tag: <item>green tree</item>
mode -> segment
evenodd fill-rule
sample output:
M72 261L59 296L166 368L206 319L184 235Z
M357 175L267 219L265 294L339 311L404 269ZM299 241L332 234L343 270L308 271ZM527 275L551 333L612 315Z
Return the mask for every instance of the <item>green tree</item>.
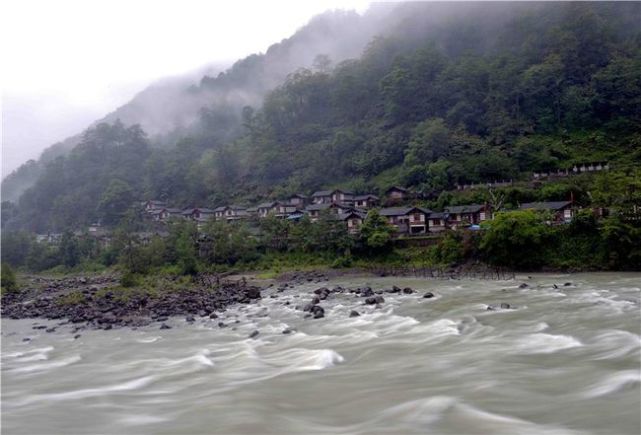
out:
M80 263L81 259L79 246L77 238L70 231L66 231L62 236L59 248L58 250L61 263L67 267L73 267Z
M382 216L375 210L371 210L367 215L361 227L360 236L366 247L373 251L379 251L390 247L392 237L394 230L388 223L386 218Z
M104 223L108 225L117 224L124 215L127 210L133 205L135 197L134 191L128 183L119 179L113 179L109 184L102 196L98 206L99 211Z
M544 262L544 247L550 230L545 224L542 217L533 211L522 211L502 212L496 213L493 220L484 222L483 227L484 228L480 244L480 252L487 263L518 269L527 269L539 267Z
M405 160L405 164L409 166L424 165L427 163L434 162L439 158L446 155L449 149L452 145L452 139L449 130L441 117L424 121L417 125L415 129L406 152Z
M9 292L17 290L18 288L16 277L14 272L8 263L2 263L1 267L0 286L3 292L8 290Z

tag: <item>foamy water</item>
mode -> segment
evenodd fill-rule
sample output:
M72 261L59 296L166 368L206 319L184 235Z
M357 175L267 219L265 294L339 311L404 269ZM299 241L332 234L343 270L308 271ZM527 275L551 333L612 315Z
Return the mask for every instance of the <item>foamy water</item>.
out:
M265 298L253 305L233 307L216 320L200 319L192 325L179 318L170 319L171 330L159 330L159 325L133 330L85 331L75 340L70 326L59 326L54 334L32 329L33 323L55 326L56 321L2 320L2 431L7 434L129 434L224 433L385 434L396 433L468 434L637 434L641 432L640 311L641 274L585 274L572 276L536 275L531 279L512 281L429 281L405 278L349 278L322 285L363 286L384 290L393 284L418 290L412 295L384 295L386 301L380 309L363 305L363 299L350 294L334 294L321 304L327 310L325 319L306 320L295 306L307 303L318 284L310 284ZM486 310L505 301L516 309ZM425 291L435 292L436 298L422 299ZM261 332L255 339L247 338L254 329ZM348 317L353 308L362 314L358 317ZM527 282L530 288L518 289L520 282ZM219 320L229 326L219 329Z

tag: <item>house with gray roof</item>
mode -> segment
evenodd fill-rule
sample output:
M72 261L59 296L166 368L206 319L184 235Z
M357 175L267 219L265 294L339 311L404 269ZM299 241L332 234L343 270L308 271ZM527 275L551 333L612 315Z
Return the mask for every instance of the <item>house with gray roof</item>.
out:
M520 209L523 210L533 210L539 212L549 212L553 217L552 222L560 223L561 222L568 222L572 220L576 213L576 209L572 201L550 201L548 202L534 202L521 204Z
M428 225L427 218L432 212L431 210L418 207L387 207L379 210L379 214L387 218L389 224L396 228L398 233L417 234L424 234L428 232Z
M486 220L491 219L491 211L488 205L480 204L469 204L471 205L449 206L444 208L444 212L448 214L448 221L450 226L455 229L459 227L463 227L471 225L477 225Z

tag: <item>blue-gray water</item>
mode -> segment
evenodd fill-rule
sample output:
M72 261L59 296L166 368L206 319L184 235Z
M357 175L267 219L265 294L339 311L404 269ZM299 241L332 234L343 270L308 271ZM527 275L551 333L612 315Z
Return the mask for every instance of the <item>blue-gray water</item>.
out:
M308 292L320 286L312 283L251 305L232 308L215 320L199 320L192 326L177 318L171 320L172 330L159 330L157 325L136 330L86 331L75 341L68 325L52 333L31 329L34 323L54 325L55 321L2 320L2 434L174 434L237 433L366 434L377 433L488 434L637 434L641 433L640 340L640 304L641 274L583 274L579 275L535 275L531 280L503 281L429 281L405 278L345 278L329 283L347 286L371 285L376 290L396 285L414 287L418 294L388 296L381 309L362 305L363 300L350 294L333 295L324 303L326 318L308 321L293 307L310 299ZM514 310L488 311L486 306L503 302L516 306ZM428 289L437 295L432 300L420 297ZM255 340L246 338L255 328L261 332ZM349 318L352 308L361 312L361 317ZM221 329L216 325L221 319L231 327ZM295 328L297 332L284 336L285 328ZM520 282L528 282L530 288L518 289ZM572 286L552 288L571 280Z

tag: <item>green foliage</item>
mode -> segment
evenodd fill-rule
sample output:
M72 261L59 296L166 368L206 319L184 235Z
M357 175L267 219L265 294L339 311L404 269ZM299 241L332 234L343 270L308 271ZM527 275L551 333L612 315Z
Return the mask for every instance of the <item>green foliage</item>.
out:
M200 245L200 257L210 263L219 264L227 264L232 265L240 261L246 262L255 259L257 252L257 244L244 223L232 223L211 221L207 224L203 230L199 243Z
M433 254L435 259L438 263L450 265L460 263L464 258L464 249L462 241L463 239L462 234L458 232L450 231L441 239L439 241Z
M0 267L1 268L0 275L1 273L0 280L0 286L3 292L7 291L8 292L12 292L18 290L18 286L15 274L13 270L8 263L2 263Z
M370 251L379 251L390 247L390 244L394 230L388 223L386 218L380 215L376 210L372 210L367 215L361 227L360 236L366 247L370 249Z
M532 211L497 212L493 220L484 222L484 232L480 244L481 255L487 262L499 266L505 266L515 269L524 269L535 268L543 264L544 258L542 254L542 249L550 233L550 229L544 222L542 216Z
M129 271L126 271L121 277L120 282L121 286L127 288L133 287L137 285L138 284L138 280L137 276L133 273Z

